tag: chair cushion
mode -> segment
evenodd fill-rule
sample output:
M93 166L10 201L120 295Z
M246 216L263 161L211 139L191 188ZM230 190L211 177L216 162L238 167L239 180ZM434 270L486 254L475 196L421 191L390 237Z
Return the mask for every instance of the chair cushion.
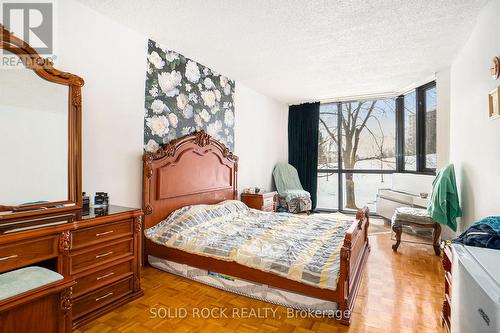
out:
M53 271L40 267L32 266L0 274L0 301L17 295L63 279L63 276Z
M426 209L422 209L409 207L401 207L396 209L392 219L392 225L398 225L402 223L407 222L421 224L432 224L436 223L428 214Z

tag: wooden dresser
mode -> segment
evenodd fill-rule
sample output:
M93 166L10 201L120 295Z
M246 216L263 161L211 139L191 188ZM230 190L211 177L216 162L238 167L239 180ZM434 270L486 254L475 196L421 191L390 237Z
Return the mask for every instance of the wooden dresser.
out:
M0 262L0 273L31 265L36 265L51 269L63 275L65 279L73 279L75 283L71 290L72 294L68 300L72 318L72 327L75 328L87 323L113 309L143 295L140 285L140 244L142 228L143 214L141 210L110 205L107 210L91 208L91 212L85 216L82 211L28 219L12 220L0 224L0 258L8 258Z
M277 203L278 193L276 192L264 192L256 194L244 193L241 194L241 201L247 205L248 207L264 211L275 212L277 207Z
M0 176L0 274L12 271L6 278L4 284L13 284L13 289L4 288L0 305L0 331L20 333L49 332L67 332L143 294L140 287L139 258L143 214L141 210L114 206L92 210L87 214L83 211L82 184L82 96L83 78L54 68L52 61L42 58L35 49L0 24L0 51L15 65L11 75L0 75L3 108L0 113L0 123L10 130L0 130L0 142L7 142L14 148L2 162L3 169ZM34 287L16 295L10 295L7 290L17 290L18 274L25 274L17 269L35 265L43 268L32 268L24 276ZM18 135L25 130L29 122L29 135ZM124 180L114 179L118 183ZM53 280L44 275L52 276Z

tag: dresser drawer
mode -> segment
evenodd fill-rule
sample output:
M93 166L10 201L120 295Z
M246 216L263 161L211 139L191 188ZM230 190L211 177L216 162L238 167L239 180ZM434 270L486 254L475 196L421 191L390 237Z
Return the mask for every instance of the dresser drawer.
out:
M132 234L133 232L133 222L131 219L118 222L106 224L94 227L86 228L73 232L72 249L78 249L87 246L96 244Z
M83 294L87 293L90 291L129 276L133 274L133 262L129 260L116 265L107 267L99 270L95 272L78 278L76 278L76 284L73 288L73 297L76 298Z
M97 309L115 301L120 298L129 294L133 291L133 276L101 288L77 299L73 301L73 318L77 319L82 316Z
M0 272L1 272L29 265L47 259L58 256L58 235L35 239L30 241L23 241L11 244L3 245L0 248Z
M91 250L82 251L71 254L71 273L75 274L90 268L98 266L102 264L111 262L121 257L132 256L133 254L133 239L128 239L115 242L108 245L90 249Z

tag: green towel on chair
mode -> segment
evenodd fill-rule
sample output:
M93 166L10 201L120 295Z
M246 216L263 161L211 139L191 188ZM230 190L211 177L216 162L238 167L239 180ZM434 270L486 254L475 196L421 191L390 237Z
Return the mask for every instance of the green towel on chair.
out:
M441 224L448 225L453 231L457 231L457 225L456 218L462 216L462 211L459 202L458 192L456 184L455 173L453 164L452 163L439 171L433 183L433 189L429 205L427 210L430 216L437 222Z

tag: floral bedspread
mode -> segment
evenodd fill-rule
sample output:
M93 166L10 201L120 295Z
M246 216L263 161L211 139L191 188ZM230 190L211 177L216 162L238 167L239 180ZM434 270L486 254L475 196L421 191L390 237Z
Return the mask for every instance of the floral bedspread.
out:
M213 205L201 205L187 206L175 211L166 219L155 226L144 231L147 238L156 243L195 254L238 263L253 268L268 272L310 285L321 288L336 290L340 267L340 253L345 233L353 222L330 214L313 214L308 216L283 213L270 213L251 209L241 202L230 200Z

